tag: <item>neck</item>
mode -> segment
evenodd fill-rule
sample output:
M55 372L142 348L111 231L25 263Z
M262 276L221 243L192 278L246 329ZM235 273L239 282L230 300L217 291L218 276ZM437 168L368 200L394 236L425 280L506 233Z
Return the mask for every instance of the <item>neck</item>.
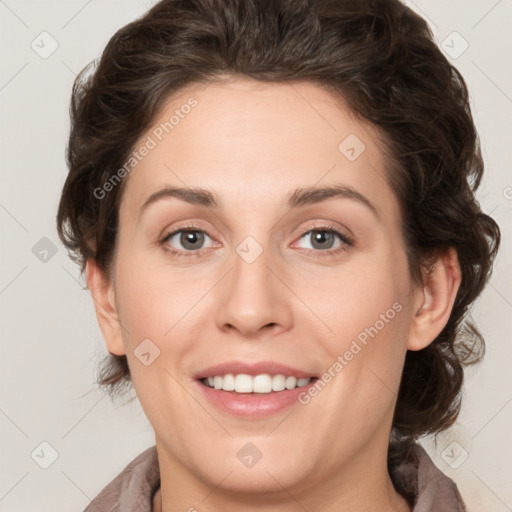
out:
M386 505L379 504L365 509L372 512L378 510L381 512L411 512L411 508L405 499L391 488L389 491L389 498ZM168 500L169 502L164 508L161 490L160 487L154 495L152 512L169 512L177 509L174 500ZM278 505L274 508L269 509L266 504L259 506L254 504L248 505L247 501L241 504L239 500L236 504L237 510L246 511L261 511L263 510L273 512L279 510L288 510L288 506ZM294 500L290 510L297 511L297 505ZM360 512L363 509L344 508L343 511L348 510ZM190 507L186 509L190 512L196 512L195 507ZM222 508L218 509L208 509L208 512L212 512L215 510L224 510ZM341 511L342 509L333 509L331 510Z
M376 510L380 512L410 512L411 508L403 497L396 492L387 470L387 452L384 458L375 456L376 451L366 450L367 457L358 456L357 460L343 468L331 479L319 479L308 485L303 483L286 489L281 486L278 491L265 493L253 492L241 492L228 488L229 474L221 478L217 486L209 485L199 479L176 461L167 457L162 447L157 446L159 456L161 476L161 486L155 494L153 500L153 512L173 512L177 510L219 512L230 510L241 512L296 512L300 508L307 510L317 510L320 503L324 512L372 512Z

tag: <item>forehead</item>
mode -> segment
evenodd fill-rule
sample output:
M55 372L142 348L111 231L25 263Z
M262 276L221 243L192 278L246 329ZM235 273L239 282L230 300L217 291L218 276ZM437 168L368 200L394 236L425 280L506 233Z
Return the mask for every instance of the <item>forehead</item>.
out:
M266 202L278 201L299 186L342 184L355 188L385 205L390 214L396 213L395 197L385 178L385 158L377 130L357 118L344 103L319 86L310 82L268 83L245 78L230 78L224 81L190 85L168 99L148 130L141 136L135 150L150 147L136 163L129 176L122 203L129 203L131 212L140 207L148 196L164 185L187 187L197 186L214 189L226 204L261 205Z

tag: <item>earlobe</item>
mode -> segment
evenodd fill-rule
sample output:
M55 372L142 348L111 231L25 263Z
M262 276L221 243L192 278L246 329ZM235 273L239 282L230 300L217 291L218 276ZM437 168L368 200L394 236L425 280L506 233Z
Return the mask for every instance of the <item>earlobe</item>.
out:
M92 296L97 319L105 341L108 350L111 354L118 355L125 355L125 351L122 336L120 320L118 314L115 303L115 294L113 284L100 268L95 260L91 258L87 260L86 269L86 279L88 288Z
M456 251L452 248L439 255L431 271L425 278L420 294L421 300L413 318L407 345L408 350L421 350L430 344L440 333L447 323L451 313L461 281L461 272Z

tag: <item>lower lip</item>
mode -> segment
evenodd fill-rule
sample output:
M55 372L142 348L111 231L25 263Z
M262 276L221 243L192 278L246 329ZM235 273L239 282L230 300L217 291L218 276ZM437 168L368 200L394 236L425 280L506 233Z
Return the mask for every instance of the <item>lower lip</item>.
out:
M295 403L299 404L298 397L302 392L307 392L310 387L314 385L317 379L313 379L310 383L305 386L295 388L291 390L285 390L277 392L263 393L237 393L233 391L225 391L212 388L205 385L200 380L195 380L201 391L212 404L221 410L240 417L251 418L262 418L270 416L291 406Z

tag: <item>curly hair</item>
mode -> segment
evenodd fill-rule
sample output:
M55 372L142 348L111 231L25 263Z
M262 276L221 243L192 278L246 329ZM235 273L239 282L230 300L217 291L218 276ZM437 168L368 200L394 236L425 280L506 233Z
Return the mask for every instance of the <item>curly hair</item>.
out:
M68 173L57 214L58 235L83 272L88 258L93 258L108 276L112 268L117 238L119 204L126 179L99 200L94 193L123 165L138 139L148 129L167 99L186 85L217 80L224 75L249 77L264 82L308 81L323 87L349 106L360 119L373 124L381 135L388 156L387 177L399 201L411 277L419 284L439 252L455 247L463 276L449 320L439 336L424 350L407 352L393 422L393 435L409 444L420 435L439 432L453 424L459 413L464 366L479 361L484 353L484 341L479 331L466 318L470 304L477 298L489 278L500 240L500 230L492 218L482 212L475 194L482 177L484 166L464 78L440 51L425 20L397 0L162 0L140 18L116 31L93 68L85 67L74 82L71 105L71 128L67 151ZM110 354L104 362L97 381L113 395L131 380L126 357Z

